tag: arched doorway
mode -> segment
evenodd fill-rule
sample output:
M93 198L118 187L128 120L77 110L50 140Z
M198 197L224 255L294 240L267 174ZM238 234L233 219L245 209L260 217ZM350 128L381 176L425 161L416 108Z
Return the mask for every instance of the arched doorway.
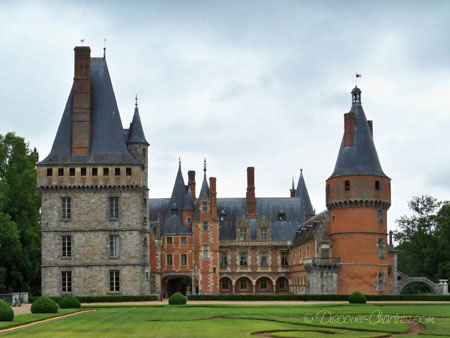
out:
M289 288L289 284L287 278L283 277L279 277L276 282L276 293L288 293Z
M180 292L184 295L192 293L192 282L190 276L168 276L163 278L162 287L164 297L168 298L169 297L176 292Z
M273 293L273 284L271 279L267 277L260 277L256 282L256 293Z
M253 286L252 282L249 278L245 277L242 277L238 279L235 284L235 293L253 293Z
M232 289L233 287L231 279L227 277L222 277L224 278L221 278L219 283L220 291L221 294L230 294L232 293Z

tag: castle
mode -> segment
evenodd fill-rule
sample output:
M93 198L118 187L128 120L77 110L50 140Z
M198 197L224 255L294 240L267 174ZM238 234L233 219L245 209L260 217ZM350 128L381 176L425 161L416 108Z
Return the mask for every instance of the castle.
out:
M396 271L396 253L387 232L387 211L390 206L390 179L382 170L374 144L372 121L367 120L361 104L361 90L354 86L350 111L344 115L344 133L334 172L326 181L326 210L316 214L309 197L304 177L301 172L296 189L292 184L289 197L258 198L255 192L255 168L247 168L246 197L217 198L216 178L207 176L206 160L198 190L195 171L189 171L186 185L180 163L171 196L167 198L149 198L148 165L149 145L144 134L137 104L129 129L123 129L105 57L91 57L89 47L75 47L74 82L50 154L38 164L37 173L38 188L42 197L42 294L51 296L69 293L76 295L140 295L157 293L167 296L176 291L198 294L275 293L347 294L357 290L367 294L393 294Z

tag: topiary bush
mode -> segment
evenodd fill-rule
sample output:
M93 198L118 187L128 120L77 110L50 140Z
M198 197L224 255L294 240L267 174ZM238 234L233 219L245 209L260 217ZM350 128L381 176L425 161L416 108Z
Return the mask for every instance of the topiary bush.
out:
M57 313L58 311L58 306L56 302L50 298L45 296L42 296L33 302L31 308L31 312L34 313Z
M186 297L181 294L180 292L175 292L169 299L169 305L185 305L186 303Z
M360 304L365 304L366 302L366 297L358 291L356 291L352 293L348 298L349 303Z
M75 297L71 295L66 295L62 297L59 303L60 308L81 308L81 304L79 300Z
M12 321L14 318L14 313L11 307L7 303L0 299L0 321Z

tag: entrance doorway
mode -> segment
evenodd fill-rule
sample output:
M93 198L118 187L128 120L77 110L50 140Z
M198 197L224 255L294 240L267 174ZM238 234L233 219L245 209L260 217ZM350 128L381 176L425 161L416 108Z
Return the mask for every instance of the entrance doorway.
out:
M191 279L187 277L167 277L165 283L165 291L164 293L166 297L170 297L173 293L179 292L185 295L192 292L192 286Z

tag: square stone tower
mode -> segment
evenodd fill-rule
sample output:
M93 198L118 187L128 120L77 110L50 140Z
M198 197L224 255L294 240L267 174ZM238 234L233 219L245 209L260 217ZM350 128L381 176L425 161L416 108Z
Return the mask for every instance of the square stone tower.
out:
M42 295L55 296L68 293L81 296L96 295L141 295L150 293L148 243L149 233L147 204L148 198L148 144L144 135L137 106L129 129L123 129L105 57L91 59L89 47L76 47L74 81L50 154L38 164L37 175L38 188L42 197L41 221L42 237Z

